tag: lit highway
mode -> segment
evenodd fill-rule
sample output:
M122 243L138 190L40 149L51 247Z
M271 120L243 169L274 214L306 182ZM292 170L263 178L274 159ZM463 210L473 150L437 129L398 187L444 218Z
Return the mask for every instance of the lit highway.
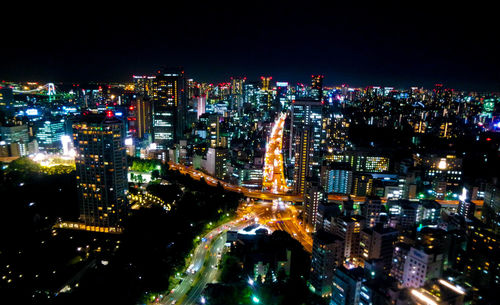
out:
M273 193L277 194L279 193L284 194L289 190L285 180L284 171L282 150L283 140L283 129L286 116L285 114L281 114L275 122L272 128L267 145L266 150L264 166L262 186L264 190L269 190Z
M209 283L216 282L218 275L218 270L217 266L221 258L226 238L225 232L228 230L239 230L252 223L252 219L246 219L242 216L238 220L229 222L213 229L203 237L201 242L195 249L188 269L182 276L182 282L173 289L170 292L160 303L165 305L174 304L198 304L205 286Z
M268 227L272 230L280 230L285 231L301 243L306 250L310 253L312 252L312 238L310 233L306 231L299 221L298 216L299 212L297 207L278 200L272 202L268 201L260 201L256 204L250 204L243 207L243 211L250 217L257 219L259 223Z

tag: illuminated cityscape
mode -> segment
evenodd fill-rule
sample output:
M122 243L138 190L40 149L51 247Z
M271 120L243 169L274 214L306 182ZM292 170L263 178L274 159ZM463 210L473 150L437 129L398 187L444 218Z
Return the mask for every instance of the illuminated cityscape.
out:
M495 305L500 282L500 76L498 30L494 8L418 4L410 10L376 3L359 6L336 3L333 11L324 4L242 3L221 4L188 2L149 5L80 5L63 13L33 4L21 10L7 2L1 9L18 20L0 19L4 33L0 50L0 226L0 304L236 305L240 304L291 305Z

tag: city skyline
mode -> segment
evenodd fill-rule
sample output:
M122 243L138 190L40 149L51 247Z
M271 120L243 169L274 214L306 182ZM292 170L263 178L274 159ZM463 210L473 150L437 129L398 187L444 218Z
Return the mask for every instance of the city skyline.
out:
M76 305L80 304L161 305L472 305L495 304L500 281L500 54L496 10L483 4L400 3L284 2L177 2L152 3L22 4L2 4L0 47L0 233L0 304Z

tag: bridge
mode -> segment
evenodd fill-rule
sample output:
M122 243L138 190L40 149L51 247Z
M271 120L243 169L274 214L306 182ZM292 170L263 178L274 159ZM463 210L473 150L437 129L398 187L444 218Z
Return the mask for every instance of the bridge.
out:
M40 93L44 91L46 91L47 96L52 96L56 95L55 85L52 83L48 83L44 85L40 85L33 89L28 88L30 87L23 87L23 90L17 89L13 89L14 94L15 93L26 94Z

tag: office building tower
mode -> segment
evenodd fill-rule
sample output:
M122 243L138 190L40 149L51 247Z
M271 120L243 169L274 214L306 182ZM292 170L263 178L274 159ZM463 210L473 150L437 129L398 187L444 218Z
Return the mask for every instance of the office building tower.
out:
M231 77L230 90L230 109L235 110L237 110L240 115L243 108L243 104L244 98L243 94L246 77Z
M318 206L323 203L327 200L326 195L322 187L319 182L311 180L306 182L306 186L304 196L304 225L309 229L316 232L316 224L317 218Z
M390 171L390 158L379 153L374 153L370 151L359 150L355 151L346 151L340 154L327 155L326 159L335 162L346 162L350 164L354 172L373 173L384 173Z
M292 101L291 110L291 115L290 136L295 139L307 125L312 128L311 132L313 139L313 152L312 167L314 176L319 176L321 155L322 113L322 103L316 100L304 99ZM291 141L291 146L289 150L290 157L296 154L296 141Z
M29 141L29 137L28 126L26 125L15 125L13 126L0 126L0 136L1 140L6 142L7 144L16 143L22 143L27 144Z
M431 182L437 199L445 199L446 193L450 191L456 193L460 192L460 187L462 183L462 159L458 158L454 155L439 156L433 155L427 155L429 156L417 157L415 159L417 164L423 168L425 174L424 179Z
M134 112L135 124L135 134L138 139L144 139L151 133L152 121L152 107L151 100L149 96L139 96L132 101L132 105L131 107Z
M323 82L324 76L322 75L312 75L311 78L311 97L320 101L324 100L323 99Z
M224 179L227 172L228 150L223 148L209 148L207 152L206 159L202 161L202 166L210 175L214 176L218 179Z
M312 127L308 126L304 126L302 130L299 132L295 138L296 141L294 175L294 194L304 194L305 190L306 182L312 175L312 161L314 154L314 140L313 131Z
M351 189L353 181L353 173L349 163L336 162L334 163L324 163L321 168L321 179L322 185L326 193L351 194Z
M134 84L134 93L135 93L140 96L151 96L153 93L153 81L155 80L156 76L135 76L134 74L133 78Z
M276 96L277 102L280 106L280 111L284 109L288 109L288 82L276 82Z
M65 124L64 120L46 120L37 122L37 127L36 136L39 147L44 151L53 153L59 151L62 147L61 137L65 134Z
M76 153L75 157L78 198L81 221L86 225L87 230L104 232L113 231L120 226L126 215L127 209L127 200L126 196L128 190L126 150L124 144L124 123L112 115L110 111L106 115L88 114L82 115L81 119L73 124L73 136Z
M350 124L350 120L346 118L339 112L334 112L331 106L327 107L324 107L322 122L322 140L321 138L324 153L329 154L342 154L350 146L349 137L348 133Z
M222 127L223 117L216 114L212 114L208 116L207 125L207 136L209 140L209 146L212 148L220 147L221 148L227 148L227 137L222 136Z
M315 293L323 297L328 297L331 293L332 282L335 268L343 264L343 240L333 234L323 231L319 231L314 234L313 241L311 268L310 281L311 285L314 289Z
M165 149L178 141L183 135L187 110L185 91L185 84L184 71L180 68L174 69L164 69L159 71L152 83L152 97L151 95L153 120L152 122L153 140L159 149Z
M261 90L264 91L270 91L270 82L272 79L272 77L266 77L262 76L261 79Z
M206 111L206 103L207 97L204 93L196 98L197 106L197 119L199 119Z

